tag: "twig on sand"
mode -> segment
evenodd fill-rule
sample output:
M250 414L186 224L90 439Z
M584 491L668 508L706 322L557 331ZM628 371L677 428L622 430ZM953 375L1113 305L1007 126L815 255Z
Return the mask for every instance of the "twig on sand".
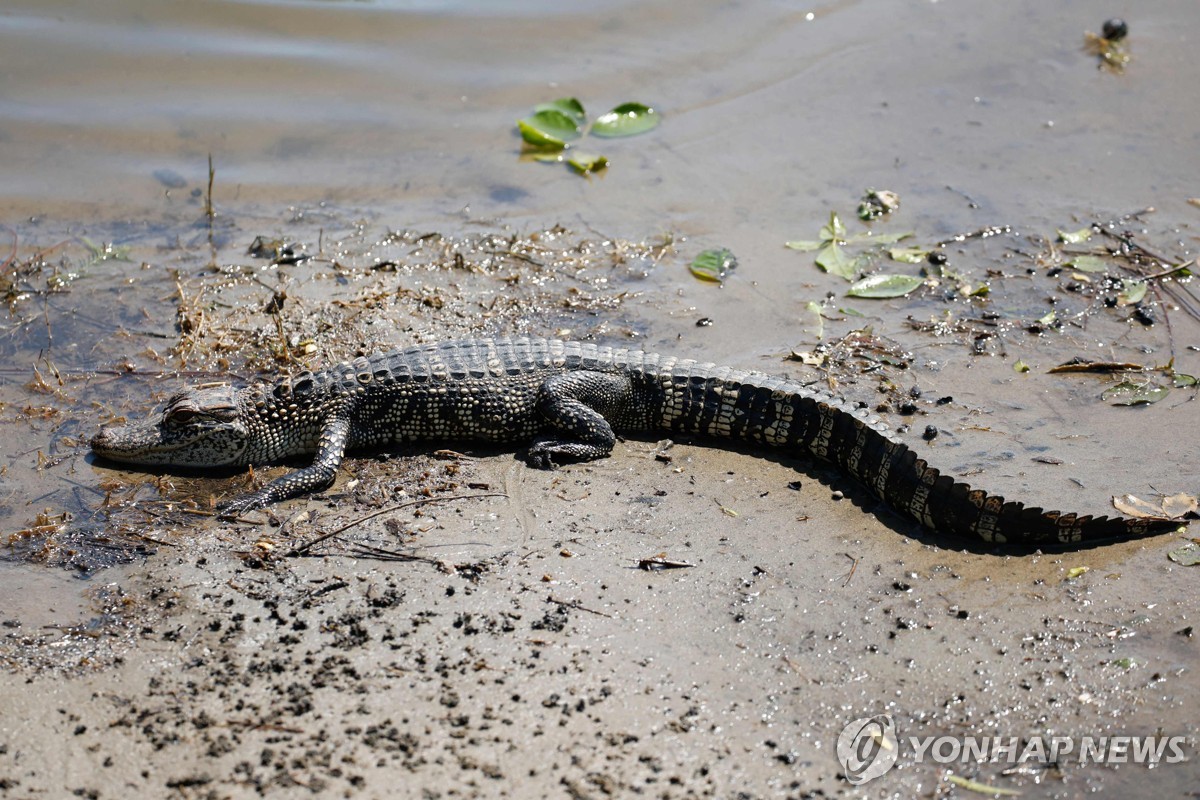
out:
M308 542L293 549L286 554L290 557L306 555L313 547L373 518L406 508L434 503L493 497L509 497L504 493L482 493L478 494L424 498L386 507L349 522L331 531L324 533Z

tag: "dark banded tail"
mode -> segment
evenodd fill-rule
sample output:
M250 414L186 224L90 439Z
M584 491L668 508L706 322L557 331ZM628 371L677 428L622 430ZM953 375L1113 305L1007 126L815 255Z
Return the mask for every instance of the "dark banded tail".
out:
M814 403L821 429L831 431L825 441L817 444L825 452L812 452L834 463L894 509L936 532L975 537L988 542L1040 546L1064 546L1101 543L1170 532L1180 526L1178 521L1083 515L1031 507L976 489L943 474L907 446L834 404Z
M779 377L686 361L655 364L648 377L665 392L660 425L668 430L760 443L790 452L811 454L835 465L897 511L932 530L997 543L1038 546L1077 546L1171 532L1180 526L1179 521L1081 515L1026 506L974 488L939 472L894 435L879 418L825 391L815 390Z

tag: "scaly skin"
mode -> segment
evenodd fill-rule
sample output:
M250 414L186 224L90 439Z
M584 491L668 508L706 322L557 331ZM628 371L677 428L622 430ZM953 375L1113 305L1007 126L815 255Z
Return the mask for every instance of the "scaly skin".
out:
M303 372L270 385L202 387L174 396L157 421L102 429L91 442L95 454L120 462L189 467L260 464L314 452L314 462L224 506L225 513L239 513L329 486L347 450L378 450L392 443L425 440L477 440L508 443L532 442L524 458L534 467L601 458L610 454L618 432L663 431L747 442L830 461L901 513L933 530L1002 543L1070 545L1128 538L1176 530L1181 523L1166 520L1093 517L1025 507L954 481L918 457L876 417L832 395L779 377L640 352L557 340L497 340L479 339L420 346L347 362L318 373Z

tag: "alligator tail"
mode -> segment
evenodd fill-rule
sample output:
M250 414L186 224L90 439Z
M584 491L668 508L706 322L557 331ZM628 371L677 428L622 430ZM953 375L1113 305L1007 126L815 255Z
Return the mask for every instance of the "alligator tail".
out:
M849 411L838 403L814 402L818 430L809 445L813 453L836 464L894 509L938 532L976 537L988 542L1040 546L1074 546L1120 540L1169 532L1181 525L1178 521L1082 515L1026 506L972 487L941 473L883 427L859 412Z

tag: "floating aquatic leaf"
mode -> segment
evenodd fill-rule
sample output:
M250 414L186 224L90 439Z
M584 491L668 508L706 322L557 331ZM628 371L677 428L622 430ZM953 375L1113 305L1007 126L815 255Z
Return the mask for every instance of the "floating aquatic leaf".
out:
M1106 272L1109 268L1108 263L1098 256L1088 255L1080 255L1074 257L1071 261L1066 262L1065 266L1071 267L1082 272L1094 272L1092 273Z
M1175 550L1168 552L1168 558L1174 562L1184 566L1195 566L1200 564L1200 546L1193 542L1190 542Z
M869 233L857 235L851 238L851 241L876 244L878 245L893 244L902 240L913 236L913 232L899 232L893 233L873 234Z
M703 280L714 282L722 282L725 276L737 266L737 259L731 251L724 248L710 249L701 252L690 265L690 269L693 275Z
M848 289L847 294L852 296L878 299L900 297L909 293L923 285L924 279L920 277L900 274L876 274L856 282Z
M821 228L819 235L822 241L829 242L836 242L846 239L847 232L836 212L831 212L829 222Z
M1184 373L1174 372L1172 377L1175 388L1184 388L1196 386L1200 381L1194 376Z
M533 146L548 148L564 148L566 143L580 136L579 127L570 116L556 109L544 109L518 121L518 127L524 140Z
M1072 232L1066 232L1060 229L1057 230L1059 240L1067 244L1076 244L1085 242L1089 240L1093 234L1093 230L1091 226Z
M1143 281L1133 281L1126 284L1124 288L1118 295L1118 305L1123 306L1133 305L1141 301L1144 297L1147 291L1147 284Z
M856 259L849 257L836 242L831 241L817 255L815 263L825 271L842 277L847 280L852 280L857 273L857 263Z
M577 126L582 126L586 121L586 114L582 105L579 100L573 97L561 98L535 106L535 114L542 111L556 111L566 115L574 121Z
M1022 360L1018 359L1013 366L1014 371L1018 373L1027 373L1030 371L1030 367Z
M928 251L915 247L899 247L889 249L888 254L894 260L899 262L915 264L922 263L927 259Z
M969 296L976 297L985 297L990 294L990 286L987 284L981 284L980 286L968 292Z
M567 163L578 172L584 174L598 171L607 167L609 163L608 159L602 155L578 152L567 158Z
M624 103L598 118L591 129L591 134L602 137L619 137L637 135L655 128L660 122L660 115L652 108L640 103Z
M1171 392L1169 387L1159 386L1150 382L1142 383L1136 383L1129 381L1124 381L1105 390L1102 394L1102 399L1108 400L1114 405L1126 405L1147 404L1157 402L1165 398Z
M801 251L819 250L815 262L821 269L849 280L868 270L879 257L883 245L891 244L912 236L912 232L900 232L874 235L869 231L849 236L845 227L836 212L830 212L829 220L819 231L819 240L795 240L785 243L789 248ZM842 248L848 245L866 245L868 249L851 256ZM877 249L869 246L878 245Z
M563 150L533 152L527 156L541 163L562 163L565 159Z

